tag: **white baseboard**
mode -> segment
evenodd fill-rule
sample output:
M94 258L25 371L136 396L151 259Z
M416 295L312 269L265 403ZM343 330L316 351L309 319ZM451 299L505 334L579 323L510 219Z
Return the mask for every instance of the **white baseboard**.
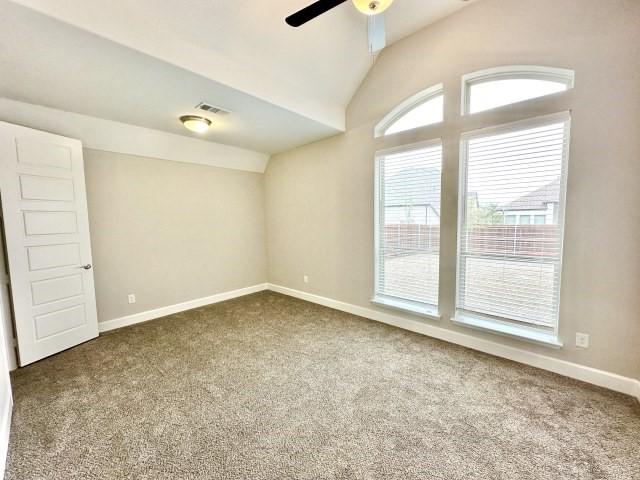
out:
M9 394L9 402L5 409L1 414L0 423L0 478L4 478L9 442L13 402L11 397Z
M99 323L99 331L103 332L147 321L192 309L216 303L254 293L265 290L269 287L266 283L221 293L206 297L196 299L181 303L158 308L106 321Z
M501 344L415 320L407 319L390 313L386 313L320 296L273 284L268 284L269 290L377 321L459 345L493 355L553 372L565 376L636 397L640 402L640 381L627 377L535 353Z

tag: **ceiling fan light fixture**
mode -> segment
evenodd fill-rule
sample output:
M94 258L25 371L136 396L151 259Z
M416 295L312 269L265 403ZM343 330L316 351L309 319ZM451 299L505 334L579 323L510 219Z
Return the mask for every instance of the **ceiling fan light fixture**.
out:
M185 115L180 117L180 120L184 126L184 127L193 132L198 133L203 133L207 131L211 125L212 122L208 119L203 117L192 115Z
M362 13L368 15L375 15L384 12L393 2L393 0L352 0L355 7Z

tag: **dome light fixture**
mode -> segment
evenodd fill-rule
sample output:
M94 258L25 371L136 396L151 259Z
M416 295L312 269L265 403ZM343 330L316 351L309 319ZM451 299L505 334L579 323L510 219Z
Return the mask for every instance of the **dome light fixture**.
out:
M185 115L180 117L180 120L184 126L184 127L193 132L198 133L205 133L210 127L212 122L208 119L200 116L192 115Z
M381 13L387 9L393 2L393 0L352 0L355 7L362 13L368 15L375 15Z

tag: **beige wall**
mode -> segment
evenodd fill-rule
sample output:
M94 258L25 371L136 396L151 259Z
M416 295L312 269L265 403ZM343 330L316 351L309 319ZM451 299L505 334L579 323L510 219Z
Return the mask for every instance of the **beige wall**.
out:
M265 248L262 174L84 149L89 214L99 321L105 321L131 314L266 282L266 255ZM137 303L129 305L126 298L129 293L136 293Z
M373 158L375 150L442 136L444 144L440 307L443 319L437 325L547 355L640 379L640 140L640 2L634 0L483 0L385 50L348 107L347 133L272 157L266 173L267 238L270 282L374 309L371 302L373 279ZM560 332L565 347L557 350L458 327L448 321L454 312L458 159L459 133L485 126L571 109L572 123ZM573 68L576 72L576 86L572 92L461 119L460 114L460 75L477 70L507 64L529 64ZM374 124L403 99L441 81L446 86L445 123L382 139L372 139ZM587 350L574 348L575 332L590 333L592 346ZM311 277L308 286L302 282L304 273Z

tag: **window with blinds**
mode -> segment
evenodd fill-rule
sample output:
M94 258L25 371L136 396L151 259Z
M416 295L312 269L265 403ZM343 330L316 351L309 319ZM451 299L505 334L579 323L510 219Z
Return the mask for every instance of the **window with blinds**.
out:
M375 292L374 301L389 306L394 306L420 313L433 315L437 312L439 277L441 175L442 167L442 145L439 141L410 146L378 155L376 159Z
M457 293L457 316L489 319L556 333L560 298L560 285L565 193L570 119L567 113L527 121L465 135L462 141Z

